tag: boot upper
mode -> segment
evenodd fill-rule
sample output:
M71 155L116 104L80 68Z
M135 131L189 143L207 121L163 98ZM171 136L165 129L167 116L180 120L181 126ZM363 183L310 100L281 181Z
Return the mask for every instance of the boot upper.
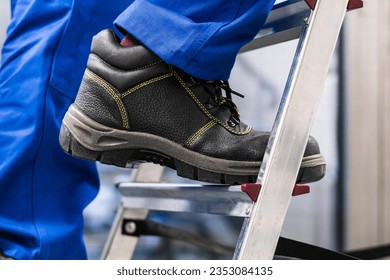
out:
M233 160L260 161L263 157L269 136L268 132L256 131L241 121L238 111L231 98L232 91L226 82L218 81L206 81L197 79L166 63L141 44L130 47L121 46L118 38L112 30L104 30L94 37L86 70L75 104L79 108L88 116L101 124L119 129L153 134L166 138L192 150L210 156ZM306 149L305 155L317 153L316 144Z

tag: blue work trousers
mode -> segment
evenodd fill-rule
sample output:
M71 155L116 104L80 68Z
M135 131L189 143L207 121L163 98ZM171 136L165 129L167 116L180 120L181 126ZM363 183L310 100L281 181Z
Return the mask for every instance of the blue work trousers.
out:
M238 50L256 35L275 0L148 0L107 0L12 0L11 4L12 16L3 47L0 74L0 248L6 255L18 259L87 259L83 235L83 209L96 197L99 187L99 180L95 163L77 159L65 154L59 146L58 137L61 121L68 107L74 100L85 68L92 36L104 28L118 28L123 32L131 33L164 60L197 77L211 80L228 78Z

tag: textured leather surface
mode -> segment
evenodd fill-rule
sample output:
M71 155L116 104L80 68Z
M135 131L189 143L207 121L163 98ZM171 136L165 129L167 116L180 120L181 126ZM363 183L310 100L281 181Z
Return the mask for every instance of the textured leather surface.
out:
M139 131L146 132L158 135L182 144L193 134L200 128L210 120L205 115L179 84L174 77L171 77L152 84L132 93L123 99L128 110L130 119L134 130Z
M94 81L85 75L84 76L75 101L75 105L81 109L86 115L98 122L105 125L115 128L122 128L122 121L120 113L118 107L115 102L113 98L100 86Z
M191 149L205 155L234 160L253 161L259 161L263 158L269 137L269 133L256 131L252 130L249 134L243 135L236 135L231 133L220 125L215 125L203 134L191 147Z

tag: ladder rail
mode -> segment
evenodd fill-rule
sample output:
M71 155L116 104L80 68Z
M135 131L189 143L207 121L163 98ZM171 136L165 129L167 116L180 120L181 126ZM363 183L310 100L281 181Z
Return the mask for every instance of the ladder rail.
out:
M303 30L288 80L270 137L264 158L258 176L258 180L263 186L258 199L252 209L251 217L245 219L233 259L264 259L269 260L273 258L290 201L293 188L299 169L316 111L320 99L343 20L347 11L348 0L317 0L316 6L306 26Z
M145 209L133 209L125 206L121 204L117 211L116 215L106 241L102 250L100 258L102 260L126 260L131 259L138 243L139 237L135 236L131 236L123 234L123 221L126 219L140 219L138 220L146 219L149 212L149 210Z

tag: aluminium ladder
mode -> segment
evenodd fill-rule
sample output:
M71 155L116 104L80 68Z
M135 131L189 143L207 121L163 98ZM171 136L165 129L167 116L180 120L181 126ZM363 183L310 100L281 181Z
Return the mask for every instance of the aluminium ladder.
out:
M156 165L138 170L137 176L146 178L135 178L134 183L120 183L118 188L122 195L121 203L102 253L101 259L130 259L142 230L142 221L146 220L149 210L205 213L241 217L245 217L234 253L233 259L274 259L285 217L292 195L308 193L308 186L295 185L296 179L314 118L343 21L348 10L363 7L363 0L289 0L275 5L268 17L264 26L255 39L240 51L244 52L299 38L295 55L262 164L260 168L256 184L245 184L241 186L211 185L189 184L191 185L163 184L159 183L162 168Z

